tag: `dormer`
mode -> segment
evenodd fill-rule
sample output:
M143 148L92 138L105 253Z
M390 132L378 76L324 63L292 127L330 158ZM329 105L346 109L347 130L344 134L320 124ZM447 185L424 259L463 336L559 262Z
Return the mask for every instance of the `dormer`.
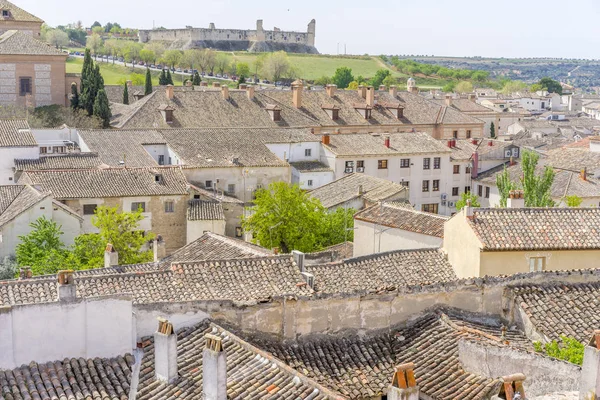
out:
M386 109L392 113L398 119L402 119L403 115L404 107L398 103L379 103L380 106Z
M141 99L145 96L144 92L137 90L139 91L135 91L133 94L134 99L137 101Z
M164 182L164 177L161 173L157 172L153 172L154 176L154 181L159 184L163 184Z
M358 104L354 104L354 109L360 113L363 117L365 119L371 119L372 107L367 104L363 104L357 103Z
M173 115L175 110L176 109L171 106L162 104L158 109L160 111L164 121L168 124L172 123L174 118Z
M267 104L265 108L269 114L271 118L272 121L277 122L281 121L281 108L276 105L271 104Z
M333 104L327 104L322 106L322 109L327 113L330 118L334 121L339 119L339 112L340 108Z

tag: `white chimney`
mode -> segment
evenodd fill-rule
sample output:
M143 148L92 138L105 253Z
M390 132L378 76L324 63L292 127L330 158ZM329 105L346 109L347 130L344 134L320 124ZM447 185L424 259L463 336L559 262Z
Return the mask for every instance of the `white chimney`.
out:
M507 208L524 208L525 206L524 193L522 190L514 190L509 192L509 197L507 200Z
M471 205L471 201L472 200L468 199L464 208L464 212L465 218L472 220L474 217L473 209Z
M158 318L158 328L154 335L154 343L155 373L156 379L162 381L170 383L177 379L178 375L177 354L177 336L171 323L167 320L162 318Z
M57 272L58 288L58 295L59 301L71 300L76 298L76 285L74 284L73 271L71 270L62 270Z
M114 248L112 244L108 243L105 250L104 257L104 267L107 268L118 265L118 253Z
M227 400L227 360L226 353L224 349L221 337L214 334L205 334L206 346L203 352L202 366L203 372L202 380L203 388L204 400ZM216 329L212 332L216 333Z
M293 249L292 254L293 258L295 263L296 263L299 268L301 272L304 272L304 267L305 263L304 262L305 258L305 254L299 251Z
M596 393L600 393L600 330L595 330L593 336L584 349L583 361L579 388L580 394L580 398L588 399L594 399Z
M391 385L388 390L387 397L390 400L419 400L420 392L419 388L417 385L414 373L414 369L415 367L413 363L407 363L395 367L395 370Z

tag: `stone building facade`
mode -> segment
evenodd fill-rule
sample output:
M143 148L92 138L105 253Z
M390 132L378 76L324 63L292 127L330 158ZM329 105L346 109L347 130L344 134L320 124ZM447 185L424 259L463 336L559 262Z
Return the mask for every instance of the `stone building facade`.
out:
M41 26L44 21L11 3L4 0L0 0L0 35L10 30L17 30L30 35L35 38L39 38L41 33Z
M308 25L307 32L281 31L278 27L271 30L264 30L262 20L257 20L256 30L217 29L213 23L207 28L166 29L139 30L139 41L143 43L154 41L168 42L172 47L183 48L214 48L222 50L229 50L268 51L285 50L290 52L307 53L317 53L315 46L315 34L316 22L313 18Z

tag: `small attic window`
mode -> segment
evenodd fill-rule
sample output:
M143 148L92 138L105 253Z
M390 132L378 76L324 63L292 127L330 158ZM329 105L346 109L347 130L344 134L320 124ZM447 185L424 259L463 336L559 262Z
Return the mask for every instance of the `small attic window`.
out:
M2 16L5 17L9 17L10 15L10 11L8 10L2 10Z
M281 107L280 109L277 105L267 104L265 108L269 114L272 120L273 121L277 122L281 121Z
M334 121L339 119L339 107L338 107L334 105L326 105L321 108L328 114L328 116L332 119L330 120L334 120Z
M354 107L356 111L357 111L362 115L364 119L369 119L371 118L372 108L371 106L362 104L356 104Z
M154 177L155 178L155 182L159 183L163 183L163 181L164 179L162 174L155 174Z

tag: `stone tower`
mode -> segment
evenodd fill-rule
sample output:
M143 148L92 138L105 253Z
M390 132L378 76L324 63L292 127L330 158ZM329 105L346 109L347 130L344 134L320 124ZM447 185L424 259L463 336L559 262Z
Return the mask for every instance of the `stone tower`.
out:
M266 36L263 27L263 21L262 19L258 19L256 23L256 41L261 42L266 40Z
M307 28L308 36L308 41L307 45L315 47L315 43L316 23L315 19L312 19L308 25L308 30Z

